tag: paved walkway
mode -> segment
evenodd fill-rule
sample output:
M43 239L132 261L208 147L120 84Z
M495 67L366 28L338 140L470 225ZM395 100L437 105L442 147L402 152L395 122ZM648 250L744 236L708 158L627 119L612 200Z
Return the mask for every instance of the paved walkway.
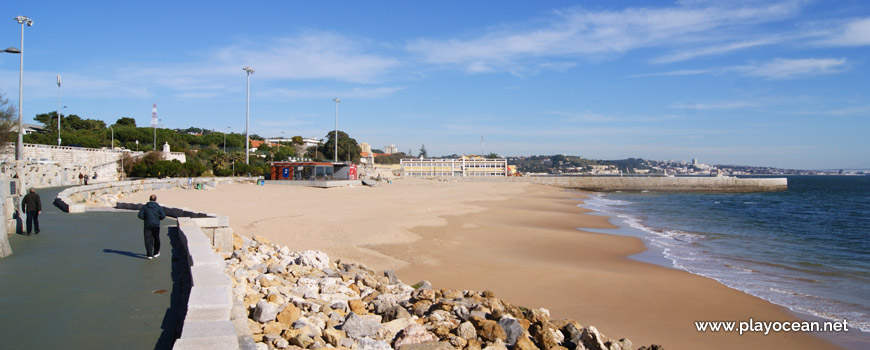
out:
M131 349L170 349L178 328L177 306L187 304L183 288L172 288L184 279L173 272L173 264L181 266L186 263L170 242L170 238L177 241L174 229L168 237L168 225L175 225L175 219L164 220L161 231L162 255L154 260L145 260L142 225L135 212L90 212L79 214L66 214L51 204L61 188L37 190L43 204L43 212L39 216L41 234L28 236L19 234L8 237L14 254L0 260L0 349L89 349L108 348Z

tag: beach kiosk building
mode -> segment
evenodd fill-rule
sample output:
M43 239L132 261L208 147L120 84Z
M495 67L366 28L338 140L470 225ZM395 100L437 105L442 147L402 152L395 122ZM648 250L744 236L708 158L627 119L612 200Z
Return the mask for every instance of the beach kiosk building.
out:
M271 163L270 180L309 181L355 180L357 180L357 169L355 164L307 161L309 162L275 162Z

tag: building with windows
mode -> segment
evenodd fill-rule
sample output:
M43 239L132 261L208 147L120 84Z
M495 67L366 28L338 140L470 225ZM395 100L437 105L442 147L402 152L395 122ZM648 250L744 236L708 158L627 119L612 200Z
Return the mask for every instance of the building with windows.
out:
M460 158L441 159L431 158L409 158L400 160L401 167L405 176L424 177L453 177L472 176L476 177L495 176L509 176L509 168L505 158L490 159L479 157L464 156Z
M390 144L392 145L389 145L385 146L383 150L385 154L391 154L398 153L398 149L396 145Z

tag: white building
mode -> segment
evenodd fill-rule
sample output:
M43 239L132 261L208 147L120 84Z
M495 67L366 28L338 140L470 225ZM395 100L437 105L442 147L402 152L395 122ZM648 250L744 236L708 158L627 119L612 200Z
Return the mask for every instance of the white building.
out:
M392 145L385 146L383 150L385 154L391 154L398 153L398 149L396 145L390 144Z
M452 177L467 176L508 176L509 172L508 168L507 159L502 158L496 159L489 159L478 157L464 157L456 159L411 158L401 159L400 163L405 176L448 176Z

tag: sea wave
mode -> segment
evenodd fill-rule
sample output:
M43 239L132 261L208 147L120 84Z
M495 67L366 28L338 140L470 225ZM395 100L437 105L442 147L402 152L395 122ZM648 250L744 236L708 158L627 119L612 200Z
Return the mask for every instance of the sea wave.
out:
M834 321L849 320L850 325L865 332L870 332L870 314L856 310L864 309L859 305L852 305L842 301L797 291L795 287L803 283L819 283L817 279L807 277L802 269L765 262L726 256L717 252L711 234L678 230L667 230L649 226L642 217L632 211L633 201L609 198L602 194L593 194L580 206L615 218L623 226L640 232L646 242L661 251L663 256L672 263L672 267L715 280L731 288L739 290L795 311ZM758 203L746 201L745 205L754 205Z

